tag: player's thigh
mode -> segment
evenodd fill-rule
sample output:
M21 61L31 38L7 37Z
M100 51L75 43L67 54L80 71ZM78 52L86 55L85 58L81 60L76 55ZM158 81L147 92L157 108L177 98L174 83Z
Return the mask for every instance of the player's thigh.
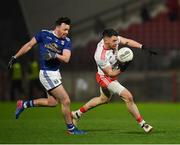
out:
M108 86L109 87L107 87L109 91L113 94L120 95L125 88L126 87L122 86L116 79L116 81L112 81Z
M62 104L65 100L66 101L70 102L69 96L62 84L57 87L49 91L50 95L51 94L56 98L61 101Z
M48 103L53 106L56 106L58 103L58 99L51 95L47 92Z

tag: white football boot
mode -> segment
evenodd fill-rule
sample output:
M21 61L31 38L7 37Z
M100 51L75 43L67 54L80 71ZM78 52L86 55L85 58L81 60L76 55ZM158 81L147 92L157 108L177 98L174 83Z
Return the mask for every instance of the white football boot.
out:
M77 111L73 111L71 112L72 120L73 124L77 127L78 122L81 116L79 112Z
M150 125L146 123L145 123L141 126L145 132L148 133L152 131L153 127Z

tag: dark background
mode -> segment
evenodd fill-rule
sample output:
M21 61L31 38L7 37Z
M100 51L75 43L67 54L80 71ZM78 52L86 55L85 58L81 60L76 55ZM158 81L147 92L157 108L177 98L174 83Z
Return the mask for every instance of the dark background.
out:
M93 57L97 42L100 40L100 35L103 29L107 27L111 27L117 30L122 36L133 39L144 44L149 47L158 51L159 56L151 56L146 53L139 50L133 50L134 54L134 62L127 71L119 77L120 82L132 91L135 96L137 101L171 101L175 102L180 100L179 93L179 84L180 78L179 69L180 55L179 51L180 45L179 41L180 37L180 32L179 1L175 0L143 0L138 1L134 0L97 0L87 1L79 0L75 1L55 0L49 1L37 0L26 1L20 0L7 0L0 4L0 32L1 36L0 43L0 100L16 100L20 98L38 98L44 96L43 89L35 84L35 89L32 96L30 94L29 65L33 59L38 60L38 47L36 47L22 57L18 59L22 69L22 90L16 90L13 98L11 92L14 88L12 86L12 77L11 72L7 70L7 64L10 58L36 33L42 29L53 29L53 24L56 19L61 16L69 16L72 20L72 27L70 35L73 42L73 46L72 57L70 63L66 65L62 64L63 70L61 70L63 78L63 82L73 101L85 101L99 94L99 89L95 79L96 66ZM112 100L117 101L116 96Z

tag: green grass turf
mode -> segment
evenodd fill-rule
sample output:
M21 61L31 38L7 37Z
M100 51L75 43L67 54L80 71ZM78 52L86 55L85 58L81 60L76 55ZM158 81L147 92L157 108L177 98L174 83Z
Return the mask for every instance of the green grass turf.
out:
M154 129L152 133L148 134L144 133L143 131L137 124L133 117L127 112L125 104L121 103L112 103L98 107L89 111L88 113L83 116L79 123L79 128L86 130L88 133L85 135L77 135L75 136L66 134L66 128L64 122L62 118L62 114L59 112L60 108L58 105L56 108L44 108L46 107L38 108L28 109L24 111L21 117L17 120L15 120L14 112L16 104L12 103L0 102L0 143L31 143L29 144L38 143L47 143L54 144L52 143L63 144L77 143L86 144L104 144L108 143L111 144L116 143L120 144L121 143L125 144L128 143L132 144L159 143L180 143L180 104L152 103L139 103L138 105L141 113L148 122L153 125ZM76 109L82 105L82 103L73 103L71 108Z

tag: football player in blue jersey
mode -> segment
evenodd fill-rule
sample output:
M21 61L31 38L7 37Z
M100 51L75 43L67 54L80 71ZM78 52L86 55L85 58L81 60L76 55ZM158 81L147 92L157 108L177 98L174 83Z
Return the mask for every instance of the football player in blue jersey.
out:
M31 40L21 47L21 49L13 56L12 56L10 62L9 60L8 68L10 69L14 63L17 59L18 58L26 53L33 48L33 46L37 44L39 45L40 67L39 77L40 81L47 91L47 98L42 98L31 100L25 100L27 101L19 100L17 102L16 114L16 119L18 119L21 113L27 108L43 106L51 107L55 106L59 103L63 104L62 105L62 112L64 116L65 122L67 126L67 132L70 134L84 134L85 132L81 130L78 129L73 125L72 120L70 113L70 100L69 96L63 86L61 80L61 75L59 69L63 69L61 67L61 63L68 63L70 59L71 55L71 41L67 36L69 32L70 28L71 21L69 18L65 17L61 17L56 20L54 30L48 31L50 30L43 30L37 33Z

